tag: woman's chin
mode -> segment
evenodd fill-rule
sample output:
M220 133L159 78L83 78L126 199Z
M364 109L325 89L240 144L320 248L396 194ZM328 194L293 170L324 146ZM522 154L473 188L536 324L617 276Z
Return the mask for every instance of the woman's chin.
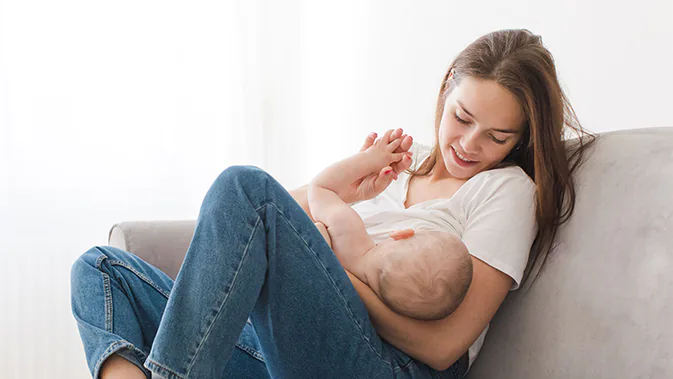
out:
M469 168L467 169L462 167L458 167L452 162L445 162L445 169L449 177L462 180L466 180L470 178L478 173L474 168Z

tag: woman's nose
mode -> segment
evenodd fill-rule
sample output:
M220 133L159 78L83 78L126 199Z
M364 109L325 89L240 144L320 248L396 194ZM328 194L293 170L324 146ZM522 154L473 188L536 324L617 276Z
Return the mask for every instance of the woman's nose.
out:
M471 132L464 134L460 142L461 147L465 153L469 155L476 154L479 148L479 137L475 130Z

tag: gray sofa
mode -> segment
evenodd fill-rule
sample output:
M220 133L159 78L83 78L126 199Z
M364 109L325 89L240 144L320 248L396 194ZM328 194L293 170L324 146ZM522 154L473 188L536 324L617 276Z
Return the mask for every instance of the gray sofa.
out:
M673 378L673 128L649 128L605 133L601 134L588 160L579 173L577 185L578 198L574 215L561 229L554 250L533 286L510 294L494 319L480 355L469 373L468 378L538 379L543 378ZM134 253L175 277L192 236L196 221L157 221L153 222L126 222L113 225L108 243Z

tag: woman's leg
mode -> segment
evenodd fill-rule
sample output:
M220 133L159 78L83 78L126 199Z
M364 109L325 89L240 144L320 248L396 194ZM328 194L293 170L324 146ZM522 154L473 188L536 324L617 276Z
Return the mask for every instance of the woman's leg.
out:
M101 246L92 248L85 253L74 263L71 274L72 308L83 342L88 364L93 377L97 378L102 374L101 367L106 366L105 374L121 374L120 370L125 370L124 363L130 361L145 377L150 378L150 372L143 365L152 344L174 282L166 274L132 254L112 247ZM222 378L245 377L264 378L269 376L259 352L259 341L251 325L247 325L240 336L235 351L228 364L222 364L224 371ZM117 360L122 357L125 362Z
M150 354L145 366L168 379L221 377L220 363L227 360L249 315L259 336L268 371L272 377L287 378L321 377L378 378L410 375L409 368L419 377L429 377L436 374L425 365L413 364L410 358L384 342L377 336L369 320L367 311L334 254L308 216L280 184L262 170L247 166L235 166L224 171L209 190L203 202L192 241L174 287Z
M101 366L99 373L100 379L147 379L145 372L140 369L135 364L131 363L117 354L113 354L107 358Z
M89 367L94 377L98 376L102 364L111 354L116 354L126 359L148 374L147 370L142 366L151 345L173 282L168 276L129 253L112 247L94 247L83 254L72 266L71 277L72 310L78 325Z

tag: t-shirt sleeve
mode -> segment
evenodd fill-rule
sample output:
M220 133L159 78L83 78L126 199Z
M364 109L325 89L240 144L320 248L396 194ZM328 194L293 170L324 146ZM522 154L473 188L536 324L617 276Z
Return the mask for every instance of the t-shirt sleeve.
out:
M516 168L508 168L497 172L482 178L483 182L469 195L463 205L465 217L462 239L470 254L511 277L514 281L511 291L517 289L520 285L534 239L537 233L535 191L535 186L530 178Z

